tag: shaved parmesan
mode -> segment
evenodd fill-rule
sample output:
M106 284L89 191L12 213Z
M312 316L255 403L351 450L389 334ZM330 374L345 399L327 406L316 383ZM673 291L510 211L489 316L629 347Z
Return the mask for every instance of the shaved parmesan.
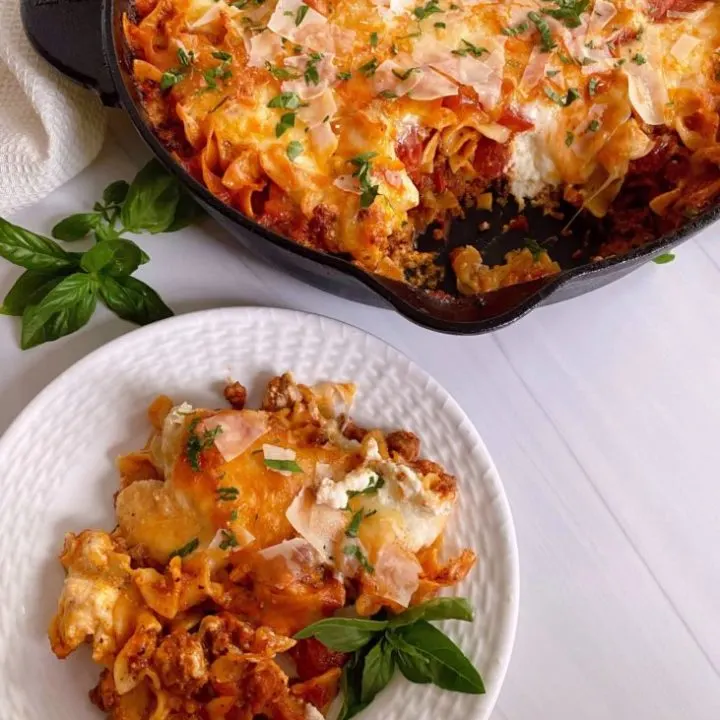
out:
M334 97L334 92L330 89L326 89L321 95L315 98L309 103L307 107L300 108L297 113L297 118L312 128L325 122L326 118L329 119L333 117L337 111L337 106Z
M481 103L487 108L492 108L496 106L500 98L502 79L502 72L495 69L492 64L467 56L455 56L439 62L430 63L433 68L461 84L470 86L475 90Z
M309 542L326 562L332 554L336 540L343 534L347 523L347 512L315 503L315 493L306 487L296 497L286 512L287 519L299 535Z
M224 3L217 3L210 6L210 8L201 16L196 20L188 25L189 30L196 30L211 24L216 21L229 6Z
M227 463L244 452L259 438L266 433L268 428L265 413L253 411L229 411L204 419L200 424L198 428L200 432L219 430L215 436L214 444Z
M329 30L327 19L321 14L300 0L280 0L268 22L267 27L274 32L296 43L302 44L319 51L326 51L334 49L334 42Z
M319 61L315 60L307 55L300 55L286 58L284 63L285 67L293 69L300 78L283 82L282 91L296 93L302 101L309 101L323 94L335 79L336 75L335 68L333 64L333 54L325 53ZM317 83L308 81L306 74L309 66L313 68L316 74Z
M257 554L268 562L281 558L284 562L290 575L295 579L301 579L312 568L321 563L323 559L313 545L303 538L293 538L262 550Z
M314 147L318 152L329 155L334 153L338 146L338 139L331 127L329 122L324 122L311 128L310 133L311 141Z
M588 29L589 34L594 35L599 34L617 14L617 10L614 4L606 0L596 0L589 20Z
M634 109L643 121L651 125L659 125L664 124L665 108L669 100L668 92L662 76L661 71L647 63L642 66L630 61L623 64L623 69L628 79L628 86L629 98Z
M248 55L248 67L264 67L267 62L273 62L275 58L282 50L282 40L278 35L267 30L257 34L245 33L244 37L246 48Z
M409 552L397 543L390 543L380 547L374 566L375 571L373 577L377 586L377 594L404 607L408 606L414 593L419 585L419 579L422 569L415 555Z
M408 96L415 100L424 101L429 101L445 97L457 95L459 91L457 85L431 69L419 71L417 81L414 85L408 92Z
M531 54L520 82L520 91L525 94L531 90L544 78L547 65L550 58L550 54L541 50L539 46L535 46Z
M670 51L673 56L681 63L686 61L701 41L697 38L688 34L682 34L673 45Z

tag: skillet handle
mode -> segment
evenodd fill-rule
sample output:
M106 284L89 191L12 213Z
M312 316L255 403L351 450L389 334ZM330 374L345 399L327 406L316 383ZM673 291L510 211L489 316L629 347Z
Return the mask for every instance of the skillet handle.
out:
M73 80L98 93L105 106L119 106L118 97L109 72L103 48L101 27L102 23L103 0L20 0L22 21L28 39L38 53L58 70Z

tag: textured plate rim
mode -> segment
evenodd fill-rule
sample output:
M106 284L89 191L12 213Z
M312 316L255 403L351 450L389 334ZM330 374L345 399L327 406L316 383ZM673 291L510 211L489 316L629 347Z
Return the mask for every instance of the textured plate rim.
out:
M180 333L184 325L193 325L199 318L212 316L221 321L232 322L233 315L261 315L271 312L276 315L298 319L313 317L371 337L385 345L411 365L446 396L446 403L467 422L476 444L484 456L490 470L497 495L497 506L500 510L508 544L506 558L508 565L510 585L507 589L509 600L505 623L500 629L498 655L499 670L494 687L485 693L487 718L492 713L505 680L513 649L518 624L520 579L519 574L519 554L515 529L509 502L503 484L493 460L481 436L453 395L420 365L389 342L359 327L325 315L271 306L240 306L203 310L175 316L128 332L97 348L73 364L48 383L18 414L0 438L0 459L6 451L25 422L66 379L98 361L106 353L111 354L126 345L132 345L141 336L150 336L160 329L175 326Z

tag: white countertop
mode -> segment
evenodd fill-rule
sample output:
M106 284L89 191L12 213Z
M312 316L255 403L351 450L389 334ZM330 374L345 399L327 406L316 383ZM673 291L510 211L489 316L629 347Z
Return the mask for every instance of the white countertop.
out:
M153 258L140 272L177 313L231 305L275 305L329 315L375 333L411 356L455 396L480 431L496 462L512 506L520 546L521 592L519 629L509 673L493 717L502 720L716 720L720 717L720 284L720 225L681 246L673 264L646 266L614 284L577 299L541 309L508 328L489 336L462 338L440 335L414 326L390 310L371 308L334 297L272 269L237 246L209 219L200 227L165 236L142 236L140 244ZM90 324L76 335L24 353L18 347L19 321L0 315L0 433L32 397L63 370L90 351L133 328L99 306ZM59 217L91 207L107 182L133 176L148 154L123 117L115 115L103 153L87 171L37 205L9 219L46 235ZM0 296L8 290L20 271L0 260Z

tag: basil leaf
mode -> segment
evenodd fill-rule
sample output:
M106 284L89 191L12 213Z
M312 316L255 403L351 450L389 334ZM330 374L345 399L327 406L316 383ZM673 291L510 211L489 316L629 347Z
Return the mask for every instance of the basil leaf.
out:
M463 693L480 694L484 693L485 689L480 675L460 649L442 632L424 620L420 620L413 624L400 628L397 632L402 639L414 648L418 655L422 656L428 663L428 668L434 684L444 689Z
M386 687L392 678L395 668L392 646L383 638L372 648L365 658L362 678L361 701L365 704L371 703L378 693Z
M118 204L118 205L125 201L130 185L125 180L119 180L109 184L105 189L103 193L103 200L106 205Z
M110 224L101 220L95 228L94 232L97 242L101 242L105 241L114 240L118 238L120 234L117 229Z
M73 242L85 238L98 223L100 218L96 213L80 213L68 217L62 220L53 227L51 233L54 238L68 242Z
M175 177L166 172L159 162L153 159L139 172L131 184L121 211L121 218L124 228L132 232L143 232L158 233L166 231L173 224L180 196L180 186Z
M12 224L0 217L0 256L12 263L33 271L43 272L69 271L78 267L78 255L74 253L68 253L53 241Z
M153 289L138 279L131 277L114 277L103 275L99 278L101 298L108 308L121 318L140 325L148 324L172 316L173 312Z
M138 246L130 240L120 239L101 241L95 245L82 256L81 265L88 273L101 273L112 276L128 276L137 270L142 260L142 252Z
M329 649L344 652L353 652L367 645L376 635L384 630L388 625L387 621L378 621L356 618L328 618L309 625L294 636L297 639L305 639L313 636Z
M0 314L22 316L27 307L38 304L54 287L62 281L63 276L54 276L27 270L17 280L6 296L3 303L0 307Z
M192 224L204 214L203 210L187 191L181 190L174 218L170 225L166 228L165 232L174 232L182 229Z
M427 684L433 682L433 678L428 661L424 656L417 652L417 650L402 639L397 633L389 632L386 636L391 645L395 648L395 660L398 668L407 680L416 684Z
M390 627L400 627L409 625L419 620L434 621L453 619L468 621L473 621L473 610L466 599L454 597L440 597L410 608L391 619L389 623Z
M56 287L52 289L38 305L28 307L23 314L21 344L23 350L54 340L72 333L86 324L95 310L97 298L97 284L93 277L84 273L75 273L63 279Z
M343 697L343 704L337 720L348 720L361 712L368 704L361 701L362 689L362 681L364 666L364 658L366 654L366 647L358 651L355 652L349 661L343 668L341 679L341 690Z

